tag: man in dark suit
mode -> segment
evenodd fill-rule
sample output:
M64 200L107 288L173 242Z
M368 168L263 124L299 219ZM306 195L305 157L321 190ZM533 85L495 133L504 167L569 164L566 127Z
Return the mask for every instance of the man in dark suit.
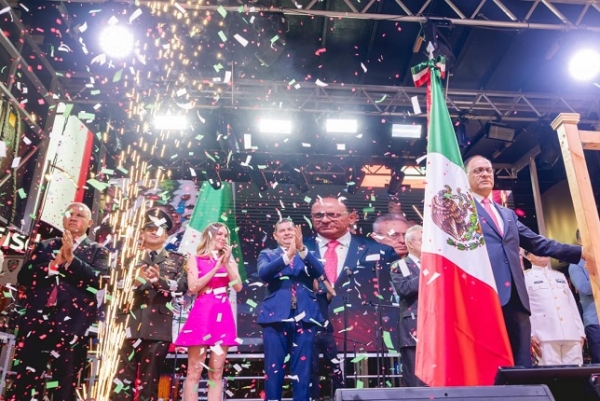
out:
M325 280L323 266L316 256L303 245L301 228L295 226L290 219L282 219L275 226L274 237L280 247L261 251L257 259L258 274L261 280L266 283L266 296L261 305L257 322L263 327L263 338L265 362L265 383L266 399L270 401L281 400L283 381L287 365L286 356L290 354L289 363L293 386L293 400L298 401L309 401L309 389L312 355L316 326L324 323L313 289L313 280Z
M400 318L399 341L402 367L402 371L404 382L407 387L426 386L415 374L415 366L417 327L418 297L422 239L422 227L418 225L408 228L405 235L405 241L408 251L408 255L404 258L392 264L391 270L392 282L400 299Z
M147 215L147 221L141 234L142 246L144 250L133 289L133 302L120 318L123 322L127 317L126 336L119 353L119 362L114 382L117 391L113 391L112 401L132 401L136 392L135 383L139 371L140 385L137 391L140 401L158 401L158 384L161 368L165 361L172 338L173 307L172 302L174 293L184 293L187 289L187 276L185 270L186 261L185 256L164 250L172 222L169 215L157 209L151 209Z
M582 250L580 246L568 245L540 236L519 222L517 216L513 211L495 203L491 196L494 183L494 173L491 162L482 156L475 156L464 162L472 194L474 198L495 280L515 363L518 366L531 366L531 343L530 306L520 259L520 247L539 256L547 256L571 263L578 263L582 255Z
M334 285L337 295L333 297L329 305L329 326L331 330L320 330L315 346L325 355L336 355L329 349L335 334L343 329L346 337L360 348L375 349L376 331L380 325L375 305L380 301L379 294L386 303L393 297L388 264L398 258L393 248L379 243L371 239L352 234L350 230L358 218L355 211L349 212L343 198L327 196L316 200L311 207L311 217L317 236L306 240L306 246L324 260L326 276ZM390 331L395 330L398 315L392 310L384 309L381 313L387 315L382 318L390 323ZM341 343L342 349L347 350L349 340ZM328 366L335 366L339 364L337 360L328 362Z
M52 393L54 400L67 401L76 400L75 390L78 381L77 376L84 366L89 345L90 327L97 322L97 302L96 293L99 289L101 276L106 275L108 270L109 254L107 249L92 241L85 234L92 223L90 209L82 203L72 203L67 207L63 220L64 232L62 237L41 241L29 255L18 275L18 283L24 287L23 313L18 322L17 346L13 369L17 372L7 394L7 400L19 400L42 399L45 386ZM47 361L51 361L51 370L46 372ZM51 379L45 379L45 373L50 373Z

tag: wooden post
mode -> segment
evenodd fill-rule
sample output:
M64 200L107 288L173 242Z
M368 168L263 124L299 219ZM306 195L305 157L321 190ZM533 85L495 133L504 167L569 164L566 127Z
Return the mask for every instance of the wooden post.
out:
M596 308L600 316L600 279L597 262L600 261L600 246L592 247L592 238L600 238L600 221L583 149L595 149L600 150L600 132L579 131L577 126L580 116L576 113L561 113L551 124L552 128L557 131L565 167L568 182L583 246L586 253L586 267L589 272Z

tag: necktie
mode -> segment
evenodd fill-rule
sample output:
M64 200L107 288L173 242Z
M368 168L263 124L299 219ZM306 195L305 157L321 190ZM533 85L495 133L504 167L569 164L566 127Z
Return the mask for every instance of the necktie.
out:
M151 263L155 263L154 262L157 256L157 252L155 251L150 251L149 254Z
M492 209L489 198L485 198L482 200L482 204L484 208L490 216L494 224L501 236L503 236L503 231L497 219L496 215Z
M296 306L294 304L296 301L296 299L297 291L295 286L295 282L292 277L291 283L292 282L291 290L292 300L292 309L295 309ZM294 269L294 261L295 255L290 261L290 267L293 271Z
M336 282L337 278L338 264L338 259L336 251L337 246L341 243L337 242L339 241L333 240L327 243L327 249L324 255L325 261L324 267L325 269L325 274L327 278L332 285Z
M48 297L46 304L47 307L50 307L56 305L57 301L57 293L58 293L57 289L57 285L55 284L53 287L51 292Z

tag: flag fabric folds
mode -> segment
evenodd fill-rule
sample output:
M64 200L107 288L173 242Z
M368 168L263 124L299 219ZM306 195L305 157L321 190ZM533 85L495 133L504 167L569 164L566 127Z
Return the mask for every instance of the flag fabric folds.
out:
M235 206L233 188L232 183L224 181L221 188L217 190L212 187L206 180L200 188L198 198L188 225L185 231L177 252L184 254L194 254L200 239L201 232L205 229L208 224L218 222L225 224L229 228L230 234L230 243L233 247L232 254L238 262L240 276L242 280L246 280L246 272L243 264L243 260L235 216Z
M458 386L491 385L499 366L510 366L514 363L497 291L474 201L469 191L469 184L442 89L441 76L442 59L428 61L412 69L419 83L428 83L428 138L422 250L417 333L416 375L430 386Z

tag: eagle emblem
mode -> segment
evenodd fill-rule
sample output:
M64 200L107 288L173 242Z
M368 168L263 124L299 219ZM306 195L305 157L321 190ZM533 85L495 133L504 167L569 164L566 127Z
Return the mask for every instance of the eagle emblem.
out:
M461 188L458 188L454 191L449 185L445 185L444 188L437 192L432 199L432 219L436 226L450 236L447 240L448 244L455 247L460 250L472 250L476 249L484 244L483 234L477 216L475 204L471 195L467 192L462 192Z

